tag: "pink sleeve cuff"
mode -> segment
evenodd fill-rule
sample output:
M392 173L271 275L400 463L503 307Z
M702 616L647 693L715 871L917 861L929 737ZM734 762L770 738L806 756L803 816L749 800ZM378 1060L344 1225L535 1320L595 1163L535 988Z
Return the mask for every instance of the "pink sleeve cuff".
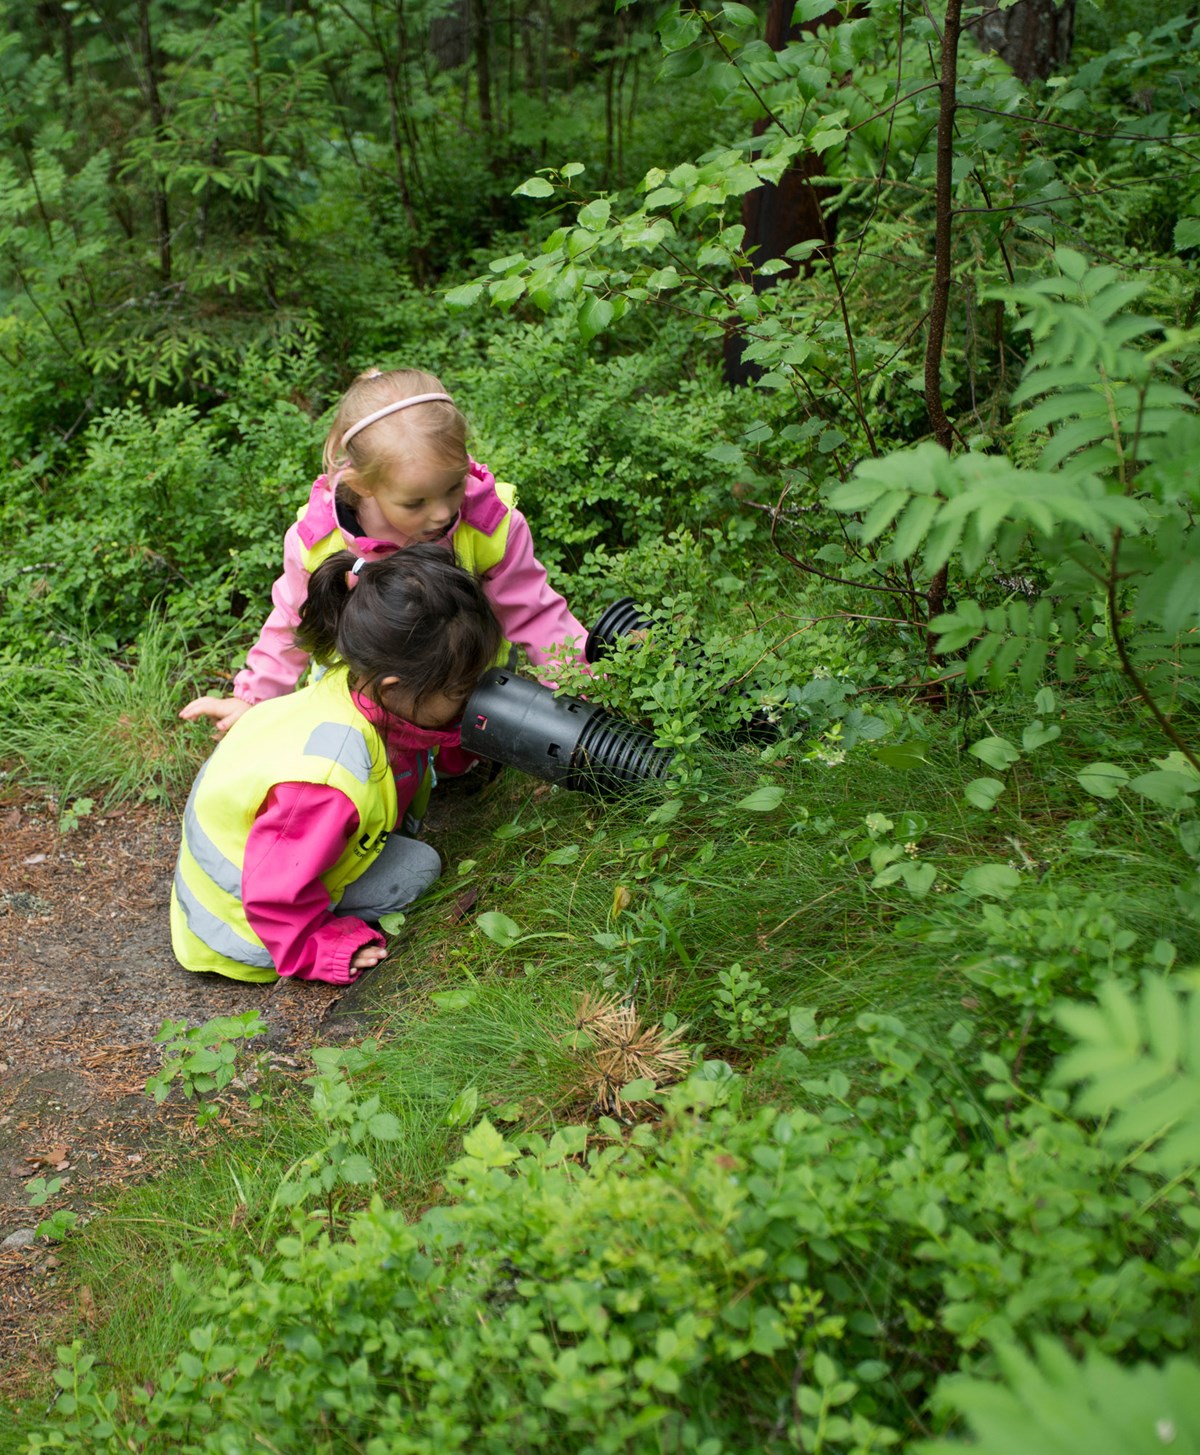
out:
M244 909L249 923L271 955L276 971L284 977L348 985L357 977L349 963L358 949L367 944L387 945L384 937L359 918L332 914L330 895L321 878L337 861L360 823L352 802L338 790L325 785L286 782L272 787L249 833L245 853L242 889Z

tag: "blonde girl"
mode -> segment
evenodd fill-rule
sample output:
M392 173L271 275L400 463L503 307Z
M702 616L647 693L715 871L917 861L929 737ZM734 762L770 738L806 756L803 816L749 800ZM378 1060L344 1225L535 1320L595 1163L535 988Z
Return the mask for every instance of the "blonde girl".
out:
M483 581L484 590L505 636L501 657L516 643L538 667L558 648L582 654L586 631L550 584L534 550L528 523L516 504L514 487L496 480L488 468L469 457L465 418L436 376L416 370L370 371L359 376L342 398L324 447L324 469L284 541L284 570L272 589L274 607L233 686L233 697L204 696L188 704L179 715L186 719L210 717L221 735L253 704L294 691L310 660L294 636L312 572L333 553L347 549L369 562L418 543L437 544Z

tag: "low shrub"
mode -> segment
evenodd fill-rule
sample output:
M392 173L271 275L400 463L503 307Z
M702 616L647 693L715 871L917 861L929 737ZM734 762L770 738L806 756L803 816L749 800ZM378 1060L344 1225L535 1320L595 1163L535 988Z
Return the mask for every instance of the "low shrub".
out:
M1106 1355L1160 1354L1195 1341L1194 1238L1178 1221L1193 1197L1187 1181L1126 1176L1123 1151L1071 1115L1065 1091L1017 1086L1007 1062L977 1049L966 1022L937 1043L886 1017L866 1016L839 1034L864 1043L873 1063L856 1085L841 1071L811 1075L795 1110L744 1105L744 1084L721 1063L708 1061L665 1098L665 1121L626 1135L614 1120L506 1140L486 1119L469 1132L445 1180L450 1199L413 1223L375 1197L338 1242L300 1210L272 1259L232 1272L200 1301L186 1349L126 1402L101 1386L94 1356L66 1350L56 1422L30 1440L28 1450L248 1453L262 1434L279 1451L575 1450L591 1452L876 1451L931 1428L928 1401L941 1374L993 1371L993 1349L1052 1332Z

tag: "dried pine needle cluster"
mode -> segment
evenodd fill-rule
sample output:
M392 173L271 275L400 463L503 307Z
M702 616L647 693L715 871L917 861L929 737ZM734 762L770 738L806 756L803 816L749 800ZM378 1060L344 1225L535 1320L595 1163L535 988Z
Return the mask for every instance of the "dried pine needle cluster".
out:
M624 1002L618 994L596 995L589 991L580 996L574 1018L574 1030L564 1039L579 1059L582 1077L579 1089L589 1091L597 1107L607 1113L621 1115L623 1107L620 1091L631 1082L645 1078L660 1087L679 1080L690 1060L690 1052L680 1042L686 1026L667 1031L657 1024L644 1026L634 1004Z

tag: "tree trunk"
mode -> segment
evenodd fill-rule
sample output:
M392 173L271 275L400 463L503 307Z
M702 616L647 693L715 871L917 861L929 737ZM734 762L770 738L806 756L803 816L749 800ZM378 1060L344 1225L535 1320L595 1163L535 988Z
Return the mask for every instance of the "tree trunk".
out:
M1010 9L988 9L971 28L981 49L997 53L1007 62L1017 77L1025 83L1046 79L1064 67L1069 62L1074 32L1075 0L1018 0Z
M470 0L456 0L452 8L431 20L429 30L429 49L438 70L456 69L467 64L471 54L471 35Z
M941 382L941 366L952 280L953 171L958 51L961 21L962 0L949 0L944 21L939 79L941 91L937 132L934 274L924 364L924 387L926 407L935 441L950 454L955 433L944 407ZM926 595L927 621L931 621L944 609L948 583L948 568L945 564L933 575ZM935 660L934 635L927 631L926 648L929 663Z
M139 42L145 73L144 93L146 97L155 139L162 138L165 119L159 89L158 57L153 43L148 0L138 0ZM171 226L168 200L164 179L156 171L154 177L154 201L155 219L158 236L159 267L163 282L171 281L172 275Z
M493 128L493 116L491 70L491 18L488 0L474 0L474 46L478 110L481 129L490 155L492 146Z
M757 263L784 257L788 250L806 239L830 243L832 223L823 216L822 202L832 189L815 184L813 179L824 175L823 159L814 152L798 158L783 175L778 184L766 183L743 196L742 221L745 228L744 250L753 251ZM792 36L841 21L841 13L835 10L793 29L789 26L795 0L769 0L764 39L775 50L782 50ZM743 359L744 343L741 332L727 331L723 347L725 380L735 386L747 384L756 370ZM752 279L756 290L770 285L775 278L760 278L757 272ZM795 275L802 265L790 262L787 271L774 277ZM755 124L754 133L759 136L767 128L765 118Z

